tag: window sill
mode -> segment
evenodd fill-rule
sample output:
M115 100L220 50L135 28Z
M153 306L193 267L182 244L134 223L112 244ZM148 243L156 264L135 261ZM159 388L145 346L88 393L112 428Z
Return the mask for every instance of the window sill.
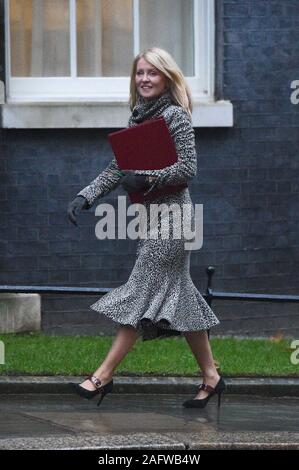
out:
M130 113L129 106L127 100L91 102L85 100L80 102L16 102L6 103L1 106L2 110L2 128L9 128L30 129L41 128L126 128ZM233 107L230 101L221 100L214 102L205 102L195 101L192 118L194 127L233 127Z

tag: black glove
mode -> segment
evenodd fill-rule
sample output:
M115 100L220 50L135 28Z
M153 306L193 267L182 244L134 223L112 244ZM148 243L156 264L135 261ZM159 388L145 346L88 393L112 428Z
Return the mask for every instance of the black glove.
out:
M122 172L125 176L123 178L120 182L124 189L128 192L135 192L144 190L148 188L148 184L146 175L143 175L135 174L135 172L131 170L122 170Z
M73 224L77 226L76 216L80 213L80 211L88 206L88 202L84 196L79 195L69 204L68 209L68 217L69 219Z

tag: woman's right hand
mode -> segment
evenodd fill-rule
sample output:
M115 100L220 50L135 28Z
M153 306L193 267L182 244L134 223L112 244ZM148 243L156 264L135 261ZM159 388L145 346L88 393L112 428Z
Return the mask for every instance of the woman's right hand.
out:
M68 209L68 218L74 225L78 226L76 218L78 214L79 214L81 210L88 206L88 202L87 201L82 195L78 196L69 204Z

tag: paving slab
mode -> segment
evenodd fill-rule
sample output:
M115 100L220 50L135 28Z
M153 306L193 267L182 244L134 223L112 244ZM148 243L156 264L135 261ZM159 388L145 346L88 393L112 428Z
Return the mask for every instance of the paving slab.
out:
M221 406L218 410L216 397L212 398L205 409L186 409L181 405L186 398L186 394L109 394L103 401L100 407L96 407L96 399L89 401L72 394L57 394L35 393L23 395L19 394L2 394L0 406L1 419L0 424L0 449L186 449L292 449L299 450L299 397L265 397L253 395L223 394Z

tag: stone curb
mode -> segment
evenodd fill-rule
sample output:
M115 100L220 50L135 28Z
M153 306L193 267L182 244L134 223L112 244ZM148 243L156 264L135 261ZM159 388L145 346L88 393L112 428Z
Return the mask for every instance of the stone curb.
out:
M192 394L201 382L201 378L189 377L150 377L114 376L114 393L129 394ZM86 377L72 376L0 376L0 394L24 394L28 393L63 394L72 393L69 386L69 382L74 382L79 383ZM254 377L224 377L227 385L227 392L231 394L251 394L265 396L280 396L299 397L299 378L281 377L262 378Z
M275 433L269 432L256 433L250 432L237 433L209 432L203 434L190 434L175 433L135 433L128 435L121 434L91 435L84 433L84 435L76 436L70 435L38 438L18 437L0 439L0 450L63 450L72 451L76 450L111 451L117 450L128 451L141 450L149 452L153 450L179 450L183 451L204 450L299 450L299 445L298 434L294 433L280 432Z

